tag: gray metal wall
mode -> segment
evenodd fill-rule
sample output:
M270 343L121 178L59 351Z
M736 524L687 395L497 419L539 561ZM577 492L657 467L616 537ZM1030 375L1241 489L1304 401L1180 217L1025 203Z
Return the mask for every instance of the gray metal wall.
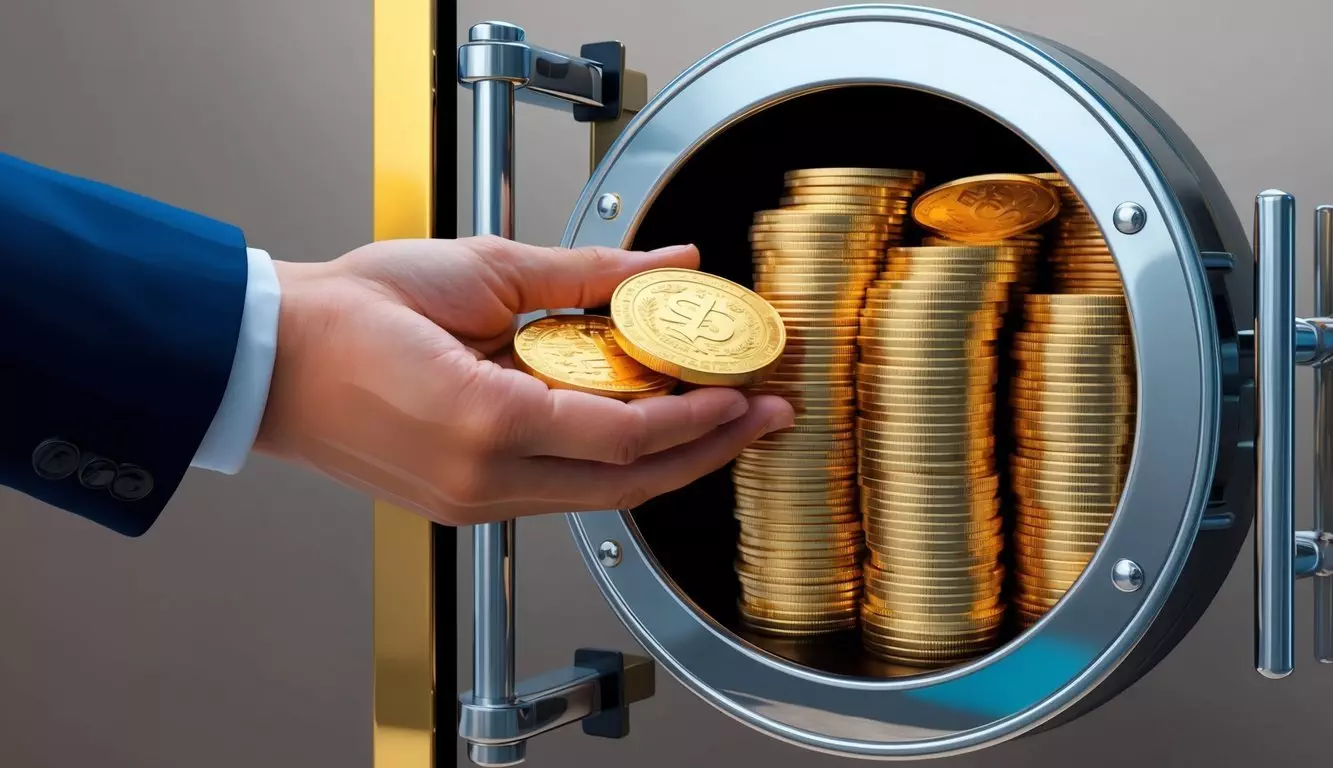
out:
M153 533L139 541L121 539L11 493L0 495L0 764L9 768L93 763L108 768L313 766L365 768L370 762L370 515L367 501L302 472L257 459L239 478L192 475ZM370 237L370 0L3 0L0 4L0 150L108 181L233 221L281 259L329 259ZM1320 139L1333 117L1322 75L1333 70L1333 50L1323 41L1333 7L1304 0L1273 0L1260 6L1219 1L937 0L936 4L1065 41L1119 70L1163 104L1206 154L1247 221L1255 191L1280 185L1303 201L1302 244L1308 250L1308 208L1333 199L1333 166ZM1217 764L1290 764L1324 757L1319 738L1333 673L1309 663L1308 586L1297 589L1302 621L1296 677L1264 682L1251 670L1250 566L1242 559L1220 599L1186 642L1151 676L1099 712L1060 731L940 764L960 768ZM761 23L817 5L793 0L685 0L617 3L462 0L462 23L501 17L524 25L541 44L574 51L585 40L620 38L655 87L725 41ZM739 763L812 768L838 762L778 744L736 725L663 677L657 698L635 711L635 736L621 744L588 740L574 732L551 736L529 749L533 766L714 766ZM595 593L559 519L524 522L520 546L520 672L566 663L575 646L632 643ZM586 172L584 130L559 116L527 109L519 127L519 236L537 242L556 242ZM1308 440L1308 375L1301 375L1298 440ZM1298 502L1308 505L1309 457L1299 464ZM467 136L470 118L465 98L459 127Z
M105 768L370 766L371 526L369 501L301 471L256 459L238 478L193 473L149 536L128 540L9 492L0 492L0 767L99 765ZM0 0L0 151L115 183L243 226L251 243L285 260L324 260L371 238L371 3L362 0Z

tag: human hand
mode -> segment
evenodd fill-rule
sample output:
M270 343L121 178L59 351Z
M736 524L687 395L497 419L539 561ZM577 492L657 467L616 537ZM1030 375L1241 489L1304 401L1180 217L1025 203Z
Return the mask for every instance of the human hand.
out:
M282 290L277 353L268 403L256 444L257 450L313 467L338 481L450 525L466 525L543 513L633 507L720 468L761 435L793 424L793 408L777 396L747 397L734 389L712 388L627 403L583 393L549 389L544 383L508 366L516 314L545 309L605 306L618 283L639 272L664 266L698 268L698 252L690 246L640 253L603 248L569 250L531 246L491 237L451 240L378 241L325 264L275 263Z

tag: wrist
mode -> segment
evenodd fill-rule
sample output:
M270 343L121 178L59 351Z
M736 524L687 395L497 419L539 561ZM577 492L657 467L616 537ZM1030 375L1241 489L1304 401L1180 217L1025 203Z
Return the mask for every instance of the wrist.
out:
M314 299L320 292L320 286L328 273L328 264L274 261L273 265L281 291L277 328L277 340L269 393L254 445L254 451L280 457L293 454L294 425L300 421L299 400L301 372L309 339L320 337L320 329L310 327L318 324L319 313L312 310L319 305Z

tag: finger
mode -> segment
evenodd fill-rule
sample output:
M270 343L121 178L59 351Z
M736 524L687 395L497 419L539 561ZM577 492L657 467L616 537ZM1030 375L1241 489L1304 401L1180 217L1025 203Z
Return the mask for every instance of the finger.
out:
M752 399L745 415L714 430L698 440L647 456L627 466L545 457L528 458L519 472L523 487L514 491L519 498L572 504L587 509L630 508L662 494L682 487L705 475L722 468L750 444L764 435L791 426L794 418L792 407L783 399L771 396L760 396Z
M545 418L526 416L525 443L518 447L522 456L547 456L624 465L630 464L644 456L666 450L697 439L745 414L751 405L746 397L738 391L720 388L703 388L677 396L653 397L625 403L609 398L574 391L550 390Z
M698 268L699 253L693 245L673 246L649 252L638 252L596 246L572 249L535 246L495 238L471 239L457 241L483 253L484 261L494 270L500 284L492 287L511 311L517 314L545 309L590 308L606 305L616 287L628 277L647 270L666 267Z

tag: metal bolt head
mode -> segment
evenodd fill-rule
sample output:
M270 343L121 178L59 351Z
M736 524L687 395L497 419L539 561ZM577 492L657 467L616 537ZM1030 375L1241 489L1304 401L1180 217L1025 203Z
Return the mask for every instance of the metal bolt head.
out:
M615 567L620 563L622 556L622 551L619 543L613 540L605 540L600 545L598 551L598 558L600 563L607 568Z
M1112 574L1112 582L1116 588L1125 593L1131 593L1140 589L1144 584L1145 576L1141 567L1134 561L1127 559L1120 559L1114 564Z
M1135 234L1142 230L1146 224L1147 213L1143 207L1134 202L1126 202L1119 205L1114 212L1113 220L1118 231L1125 234Z
M469 42L522 42L525 38L525 30L516 25L501 21L485 21L472 26L469 31Z
M621 201L618 195L614 193L604 193L598 197L596 204L596 210L600 217L605 220L611 220L617 217L621 209Z

